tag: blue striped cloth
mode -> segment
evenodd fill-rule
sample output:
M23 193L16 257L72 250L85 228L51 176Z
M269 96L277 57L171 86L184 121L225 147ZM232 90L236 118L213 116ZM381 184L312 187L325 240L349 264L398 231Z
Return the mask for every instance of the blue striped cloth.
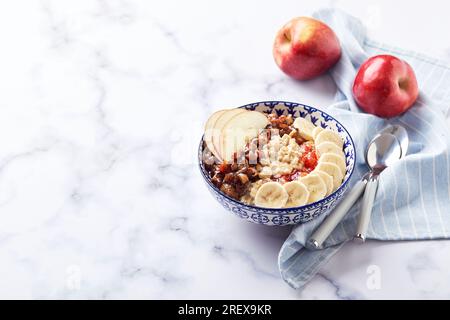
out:
M379 187L367 236L368 239L389 240L447 239L450 235L450 133L445 118L449 110L450 102L450 67L437 60L372 41L366 37L365 29L359 20L335 9L326 9L315 13L315 17L323 21L333 28L340 39L343 50L342 58L330 73L340 91L336 98L337 103L326 110L335 117L349 130L357 147L357 163L350 187L368 171L364 161L364 152L368 143L375 134L389 123L402 125L407 129L410 139L410 145L407 157L385 170L381 175ZM370 56L387 53L394 55L405 60L412 65L416 73L421 91L420 97L415 105L404 115L388 121L360 112L352 97L351 90L353 81L359 66ZM325 249L317 251L310 251L304 248L307 238L325 217L321 217L311 222L295 227L281 249L279 256L279 266L282 277L290 285L295 288L302 288L319 270L355 233L360 203L358 201L324 244Z

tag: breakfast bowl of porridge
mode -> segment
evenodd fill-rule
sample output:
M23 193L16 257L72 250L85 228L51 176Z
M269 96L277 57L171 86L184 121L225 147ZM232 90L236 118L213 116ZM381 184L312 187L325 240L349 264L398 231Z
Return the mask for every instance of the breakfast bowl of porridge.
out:
M278 226L304 223L329 212L336 206L346 192L355 165L355 149L353 141L347 130L334 118L321 110L301 104L288 102L266 101L246 105L239 108L220 110L211 115L205 125L205 131L199 146L198 157L200 170L210 192L223 207L241 218L259 224Z

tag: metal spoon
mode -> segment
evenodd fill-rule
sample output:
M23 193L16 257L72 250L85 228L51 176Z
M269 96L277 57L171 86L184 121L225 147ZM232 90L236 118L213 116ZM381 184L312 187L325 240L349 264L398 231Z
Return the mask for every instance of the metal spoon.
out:
M403 126L397 125L389 125L379 133L381 134L388 133L394 135L397 139L399 142L401 146L402 152L401 158L405 157L407 153L409 145L409 139L408 134L406 130Z
M364 191L367 183L372 172L368 172L359 182L358 181L349 193L325 220L314 232L306 243L307 248L314 250L321 248L323 243L329 236L344 217L353 205L360 197ZM395 136L404 150L402 153L401 157L405 156L409 141L407 133L403 127L395 125L396 126L389 126L383 130L373 139L369 145L370 146L376 138L382 134L390 134Z
M402 147L395 135L388 133L382 133L374 138L367 149L365 157L371 172L371 174L366 186L358 222L355 239L364 242L366 237L367 230L370 220L371 213L378 186L378 179L379 175L382 171L396 162L402 157Z

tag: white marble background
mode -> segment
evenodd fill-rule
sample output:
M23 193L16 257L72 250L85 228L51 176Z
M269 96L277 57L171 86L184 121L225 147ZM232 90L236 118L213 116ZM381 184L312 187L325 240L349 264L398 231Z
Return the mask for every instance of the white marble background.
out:
M273 229L244 222L222 210L207 192L196 167L195 151L204 121L213 110L261 100L284 99L325 107L331 102L336 89L327 75L304 84L290 80L277 69L271 55L273 37L278 28L293 16L310 14L313 10L328 5L341 7L362 18L368 25L370 34L376 39L450 60L448 5L445 1L416 2L412 1L166 1L7 1L0 5L0 298L255 298L333 298L450 298L450 242L370 243L361 247L349 245L302 291L294 291L279 278L277 267L277 252L290 229ZM373 266L381 272L381 287L376 290L366 284Z

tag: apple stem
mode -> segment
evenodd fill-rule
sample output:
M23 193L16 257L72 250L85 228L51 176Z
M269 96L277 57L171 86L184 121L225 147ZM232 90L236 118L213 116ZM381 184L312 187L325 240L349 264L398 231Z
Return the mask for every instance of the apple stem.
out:
M284 37L289 43L291 41L290 34L286 32L284 32Z
M400 88L400 89L405 90L407 90L408 86L408 80L404 78L400 79L399 78L398 84Z

